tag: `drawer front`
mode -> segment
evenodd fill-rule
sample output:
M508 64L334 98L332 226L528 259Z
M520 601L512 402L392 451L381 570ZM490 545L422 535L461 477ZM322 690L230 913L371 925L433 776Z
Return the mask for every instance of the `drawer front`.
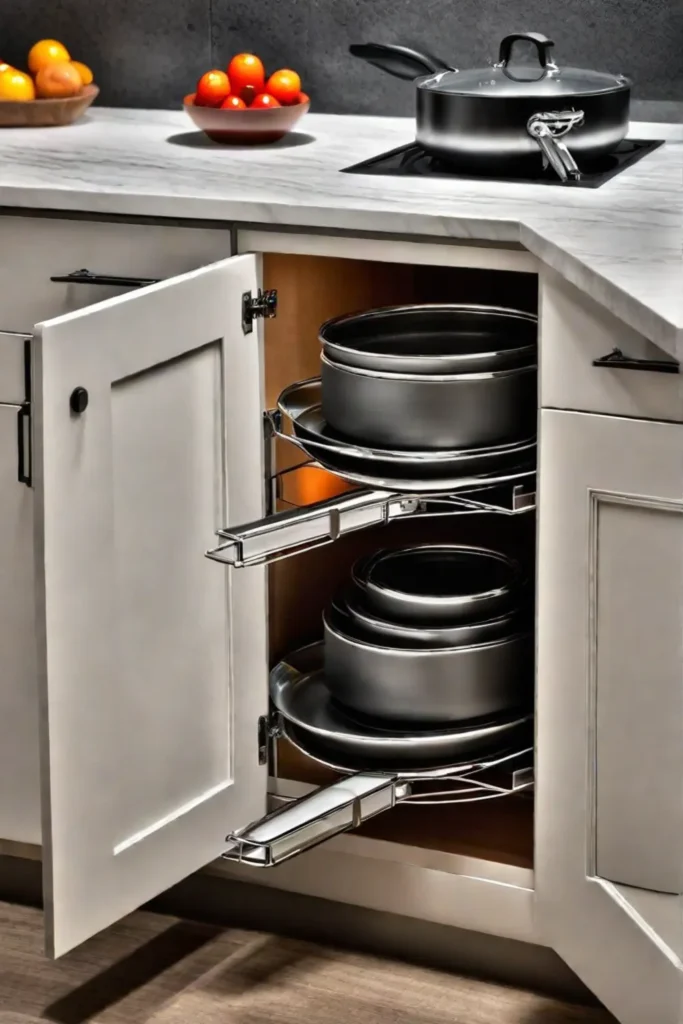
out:
M668 355L553 272L547 271L540 276L540 397L542 407L601 413L631 418L683 422L683 374L658 372L656 363L672 361ZM651 369L627 369L615 365L593 366L594 362L611 353L616 347L629 359L655 361Z
M8 216L0 218L0 331L31 332L35 323L67 313L122 293L126 288L101 285L52 282L50 277L66 275L84 268L98 274L159 279L172 277L230 256L230 228L188 227L173 225L143 224L124 221L69 220L65 218ZM17 400L15 395L5 395L5 387L0 376L0 401ZM4 355L0 351L0 373L4 368Z
M25 344L29 336L17 333L13 334L0 331L0 404L21 404L26 397Z

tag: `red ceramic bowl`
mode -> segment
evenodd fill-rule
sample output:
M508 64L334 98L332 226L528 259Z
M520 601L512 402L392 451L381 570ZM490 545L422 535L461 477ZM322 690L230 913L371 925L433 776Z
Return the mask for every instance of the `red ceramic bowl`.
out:
M286 135L309 109L310 105L309 101L289 106L283 106L270 109L258 109L232 110L194 105L194 92L184 97L184 108L195 124L201 130L212 140L219 143L238 145L249 145L275 142Z

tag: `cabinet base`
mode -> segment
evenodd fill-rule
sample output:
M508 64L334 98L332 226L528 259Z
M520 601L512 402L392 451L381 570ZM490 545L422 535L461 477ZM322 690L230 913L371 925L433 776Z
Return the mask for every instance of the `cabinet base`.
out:
M200 873L189 878L155 900L148 906L150 910L242 928L273 932L307 940L427 965L438 969L473 975L518 987L527 988L562 999L587 1005L598 1005L593 995L553 951L546 947L381 912L247 883Z

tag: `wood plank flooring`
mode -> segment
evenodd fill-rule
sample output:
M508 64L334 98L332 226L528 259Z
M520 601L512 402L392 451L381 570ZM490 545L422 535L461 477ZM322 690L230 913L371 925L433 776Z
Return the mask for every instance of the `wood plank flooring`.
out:
M42 915L38 910L0 903L0 1024L90 1024L357 1024L610 1024L612 1017L599 1010L568 1005L527 992L391 961L334 950L276 936L220 928L142 912L135 913L56 963L42 956Z

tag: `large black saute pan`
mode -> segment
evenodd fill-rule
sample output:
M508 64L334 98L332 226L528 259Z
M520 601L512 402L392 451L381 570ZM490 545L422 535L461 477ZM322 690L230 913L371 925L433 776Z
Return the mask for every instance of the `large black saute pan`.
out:
M563 179L580 176L581 163L609 154L626 135L629 121L630 81L622 75L568 67L558 67L551 58L552 41L539 33L519 33L507 36L501 41L498 61L489 67L458 71L436 57L403 46L372 43L351 45L350 53L397 77L415 80L417 97L417 141L426 151L454 163L464 170L509 174L538 171L543 156ZM513 44L518 41L530 41L536 49L539 64L511 63Z

